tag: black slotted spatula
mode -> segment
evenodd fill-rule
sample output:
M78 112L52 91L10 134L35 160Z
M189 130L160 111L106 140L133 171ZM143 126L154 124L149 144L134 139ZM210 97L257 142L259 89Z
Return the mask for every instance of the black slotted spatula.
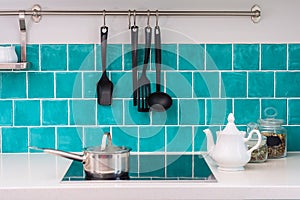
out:
M107 75L106 68L106 62L107 42L108 28L107 26L103 26L100 28L101 34L101 48L102 68L102 75L100 79L97 84L97 94L98 104L103 105L110 105L112 104L112 100L113 84L109 79Z

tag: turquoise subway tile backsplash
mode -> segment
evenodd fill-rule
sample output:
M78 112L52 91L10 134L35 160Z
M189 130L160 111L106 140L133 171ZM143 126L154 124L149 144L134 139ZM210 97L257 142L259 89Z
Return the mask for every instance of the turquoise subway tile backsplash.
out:
M276 97L300 97L300 72L276 72Z
M98 105L96 97L96 85L102 74L101 49L99 44L28 44L27 49L27 59L33 64L28 70L20 71L0 71L0 115L1 153L38 152L33 150L28 150L28 145L43 147L55 148L67 151L82 151L83 147L100 145L103 132L112 132L114 145L123 145L131 147L133 152L143 153L154 152L161 154L167 152L191 152L206 151L206 137L202 130L209 127L214 132L223 128L227 121L228 114L234 112L236 123L241 130L245 130L247 123L256 121L260 118L273 117L283 119L288 132L288 151L300 151L299 143L300 117L300 44L276 44L261 43L243 44L228 43L224 44L162 44L162 58L161 89L171 95L173 99L173 106L165 112L138 112L132 101L131 44L108 44L107 71L110 78L114 82L113 101L111 106ZM148 76L151 82L152 91L155 91L155 52L152 44L150 64L148 68ZM168 169L154 172L159 174L172 173L170 169L183 167L176 165L176 160L168 160ZM144 44L140 44L138 51L138 70L142 69L144 57ZM192 161L186 160L187 164L184 168L192 167ZM20 45L12 44L16 46L17 53L20 57ZM140 164L147 164L146 160L140 160Z
M263 73L257 72L249 72L248 75L248 97L273 97L274 95L274 73L272 72L267 72Z
M264 70L286 70L287 66L287 45L285 44L262 44L261 47L261 69Z
M288 53L289 57L288 62L288 69L291 70L300 70L300 44L288 44Z
M234 44L234 69L237 70L258 70L259 68L259 45L257 44Z
M221 97L232 97L230 98L237 97L247 97L247 76L246 72L222 72L221 75Z
M26 128L2 128L2 152L5 153L17 153L28 152L28 129Z
M28 75L28 97L31 98L53 98L54 96L54 74L49 72L44 73L34 72L29 72Z
M1 99L10 98L15 98L13 99L22 98L26 98L26 73L22 72L18 72L10 73L12 72L8 72L6 73L0 73L0 89L1 87L0 93L0 97Z
M85 44L87 45L81 44L72 44L68 45L68 62L69 70L83 70L81 71L88 70L94 70L95 63L94 46L93 44Z
M38 100L31 100L27 101L17 100L14 103L14 125L17 126L39 126L41 122L40 121L40 101Z
M199 44L179 44L178 50L179 54L179 62L178 69L181 70L203 70L204 68L204 46Z
M68 101L66 100L54 100L56 101L48 100L44 100L46 101L42 101L42 124L45 125L68 125L68 115L69 117L68 110Z
M64 73L62 72L58 72L60 73L56 73L56 97L59 98L81 98L82 96L82 73L72 72L68 72Z
M41 60L41 69L47 71L51 71L55 70L59 71L66 70L67 68L67 45L63 44L43 44L40 46L41 50L41 56L40 54Z
M53 127L44 127L40 128L30 128L29 131L29 136L30 146L41 146L47 148L55 148L55 128ZM32 150L30 151L35 152L35 150Z
M232 68L232 44L207 44L206 47L206 69L209 70L231 70Z
M0 108L1 112L0 119L0 126L9 126L13 125L13 114L12 110L13 112L12 101L10 100L1 100L0 103Z

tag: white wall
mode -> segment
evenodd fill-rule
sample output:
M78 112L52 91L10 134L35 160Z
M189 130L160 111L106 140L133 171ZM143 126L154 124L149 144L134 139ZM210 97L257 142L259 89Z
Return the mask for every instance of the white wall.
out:
M9 10L30 9L36 3L41 5L44 10L110 10L145 10L149 9L154 10L244 10L250 10L254 4L258 4L262 10L262 19L258 24L254 24L249 17L160 17L160 23L163 33L163 43L224 43L239 42L243 43L250 42L286 43L293 43L300 42L300 11L300 0L125 0L35 0L1 0L0 10ZM37 24L31 21L28 15L27 25L29 34L28 38L30 43L97 43L99 39L99 28L102 24L103 16L44 16L41 22ZM130 38L129 34L127 17L108 16L106 21L109 28L109 38L111 43L128 43ZM18 26L18 20L17 16L0 16L0 43L19 43ZM138 17L138 25L143 28L146 23L146 17ZM151 20L151 25L155 24L154 16Z

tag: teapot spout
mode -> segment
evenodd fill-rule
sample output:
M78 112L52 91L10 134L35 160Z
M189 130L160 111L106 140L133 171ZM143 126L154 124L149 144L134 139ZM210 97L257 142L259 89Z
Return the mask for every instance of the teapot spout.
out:
M212 133L209 129L206 129L202 131L206 134L207 140L207 151L210 155L212 153L214 146L215 146L214 141L212 134Z

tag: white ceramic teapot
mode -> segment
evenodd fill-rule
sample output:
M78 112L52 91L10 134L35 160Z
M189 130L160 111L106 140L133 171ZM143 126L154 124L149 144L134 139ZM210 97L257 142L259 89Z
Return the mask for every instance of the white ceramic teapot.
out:
M244 170L244 166L250 161L252 151L258 148L261 142L261 135L259 131L255 129L250 132L247 138L244 138L246 132L240 131L236 127L234 123L234 117L231 112L228 117L228 123L223 131L217 132L217 140L215 145L212 134L209 129L205 129L204 132L207 137L207 150L212 159L217 163L219 171L220 170L233 171L237 171ZM258 137L258 142L252 148L248 150L245 143L251 138L253 133L256 133Z

